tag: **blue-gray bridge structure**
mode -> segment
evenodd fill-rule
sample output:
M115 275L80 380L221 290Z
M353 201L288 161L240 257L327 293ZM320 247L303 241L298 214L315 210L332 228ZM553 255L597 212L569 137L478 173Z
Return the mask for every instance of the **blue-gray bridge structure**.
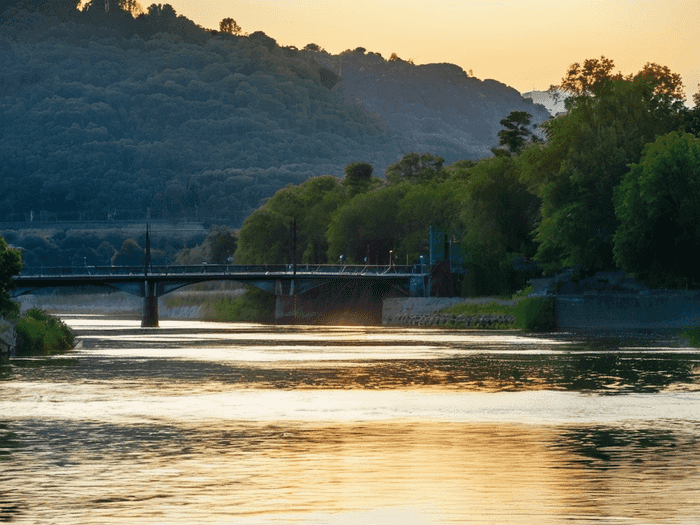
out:
M254 286L277 296L276 319L294 317L284 310L290 302L285 299L332 282L359 282L384 283L412 297L426 297L430 295L431 277L428 267L423 263L412 265L309 265L295 264L273 265L215 265L126 267L128 266L27 268L14 278L15 287L12 292L15 297L45 288L94 286L111 287L143 298L142 327L153 327L159 324L158 297L188 285L210 281L236 281Z

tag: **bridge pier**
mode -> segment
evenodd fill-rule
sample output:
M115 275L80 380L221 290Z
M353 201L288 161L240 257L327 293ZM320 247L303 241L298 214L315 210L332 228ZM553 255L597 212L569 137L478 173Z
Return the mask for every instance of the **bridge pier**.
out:
M158 298L153 281L146 280L144 283L144 291L141 327L158 327L159 325Z
M295 324L297 320L297 295L277 295L275 298L275 320L276 324Z

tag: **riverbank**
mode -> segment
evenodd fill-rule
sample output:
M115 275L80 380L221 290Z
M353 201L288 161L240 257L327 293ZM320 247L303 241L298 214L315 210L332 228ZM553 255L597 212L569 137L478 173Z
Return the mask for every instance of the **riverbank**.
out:
M466 298L392 298L384 300L382 319L382 324L389 326L442 326L460 328L514 328L516 320L515 308L517 300L506 300L494 297Z
M86 314L90 313L140 317L143 309L143 298L120 292L112 293L94 293L63 295L56 294L38 295L29 295L18 297L22 313L32 308L38 308L48 312L70 314ZM236 297L242 295L242 290L231 290L229 291L189 291L175 292L159 298L159 315L160 319L179 320L213 320L213 309L208 307L216 299Z
M20 356L37 356L58 354L73 349L75 342L75 335L62 320L40 309L30 308L22 313L19 318L7 319L0 317L0 363L6 363L11 357Z

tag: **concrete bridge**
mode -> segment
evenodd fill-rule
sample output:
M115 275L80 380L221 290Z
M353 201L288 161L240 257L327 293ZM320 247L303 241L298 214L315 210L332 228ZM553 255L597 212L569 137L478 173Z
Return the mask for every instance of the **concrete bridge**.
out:
M142 327L158 326L158 297L188 285L210 281L230 280L250 284L276 296L276 321L281 322L296 319L296 296L317 287L332 283L381 283L399 291L404 295L415 297L429 297L431 286L429 270L425 264L380 266L364 265L203 265L194 266L84 267L24 268L20 275L14 277L15 287L11 292L15 296L27 294L42 288L95 286L108 286L143 298Z

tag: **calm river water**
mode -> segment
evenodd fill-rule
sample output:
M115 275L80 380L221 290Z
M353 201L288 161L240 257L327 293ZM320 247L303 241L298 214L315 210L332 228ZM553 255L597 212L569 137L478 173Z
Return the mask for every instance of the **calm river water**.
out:
M274 326L163 321L158 329L140 329L138 321L76 316L65 319L78 332L81 344L72 354L46 359L18 359L0 368L0 521L47 524L218 523L431 524L435 523L534 524L687 524L700 522L700 350L685 347L672 335L638 333L614 336L564 333L532 337L516 333L363 327Z

